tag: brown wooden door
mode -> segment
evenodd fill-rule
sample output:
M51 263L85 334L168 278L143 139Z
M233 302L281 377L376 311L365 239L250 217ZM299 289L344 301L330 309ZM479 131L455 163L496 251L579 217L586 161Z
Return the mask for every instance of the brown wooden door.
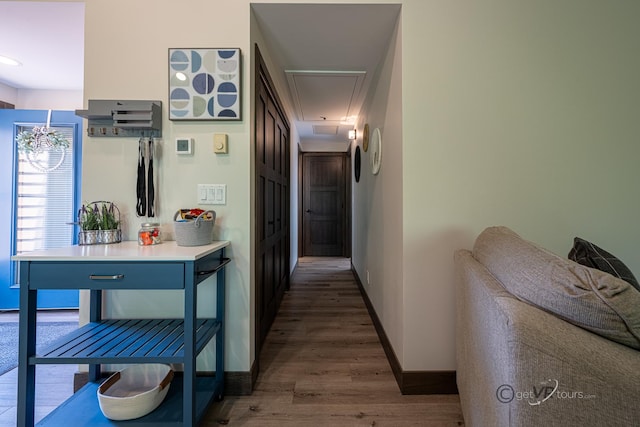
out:
M256 202L257 206L256 233L256 356L258 356L263 342L276 315L285 290L289 285L290 229L289 211L290 201L289 172L290 168L289 151L289 127L275 93L265 65L256 46L256 94L255 117L255 138L256 156L255 160L256 178Z
M348 159L346 153L303 153L303 160L303 256L347 256L345 241L347 241L346 201L347 185Z

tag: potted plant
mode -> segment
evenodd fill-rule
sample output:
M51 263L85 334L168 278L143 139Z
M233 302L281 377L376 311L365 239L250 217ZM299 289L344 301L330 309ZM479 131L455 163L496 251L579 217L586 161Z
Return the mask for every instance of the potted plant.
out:
M102 202L100 210L100 239L101 243L109 244L110 243L117 243L121 241L121 231L119 227L120 223L119 216L119 209L111 202Z
M78 222L81 229L78 240L80 245L89 245L103 243L107 244L112 243L117 243L121 241L120 217L119 211L115 203L101 201L83 204L78 215Z
M78 241L79 245L90 245L99 243L100 215L97 205L83 204L79 212L78 220L81 230L78 237L79 237Z

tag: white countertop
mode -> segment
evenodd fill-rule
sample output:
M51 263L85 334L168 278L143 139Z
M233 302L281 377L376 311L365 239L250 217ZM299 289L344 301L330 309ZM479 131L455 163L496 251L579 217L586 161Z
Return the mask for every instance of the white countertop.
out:
M156 245L142 246L138 245L137 241L124 241L120 243L109 244L73 246L25 253L10 258L15 261L194 261L229 245L230 241L215 241L208 245L186 247L177 245L175 241L167 241Z

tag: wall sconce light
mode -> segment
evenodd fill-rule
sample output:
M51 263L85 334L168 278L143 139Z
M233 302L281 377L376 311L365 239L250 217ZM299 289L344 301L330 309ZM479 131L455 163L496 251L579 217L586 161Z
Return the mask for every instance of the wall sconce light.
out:
M357 136L357 131L354 129L348 131L348 139L351 140L355 140Z

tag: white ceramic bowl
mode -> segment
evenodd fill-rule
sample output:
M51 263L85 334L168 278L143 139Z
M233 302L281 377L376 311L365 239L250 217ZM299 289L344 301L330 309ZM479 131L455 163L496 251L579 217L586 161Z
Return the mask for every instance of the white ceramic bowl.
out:
M97 393L100 409L106 417L112 420L127 420L141 417L155 410L165 398L174 374L169 365L161 364L141 364L130 366L110 376L98 389Z

